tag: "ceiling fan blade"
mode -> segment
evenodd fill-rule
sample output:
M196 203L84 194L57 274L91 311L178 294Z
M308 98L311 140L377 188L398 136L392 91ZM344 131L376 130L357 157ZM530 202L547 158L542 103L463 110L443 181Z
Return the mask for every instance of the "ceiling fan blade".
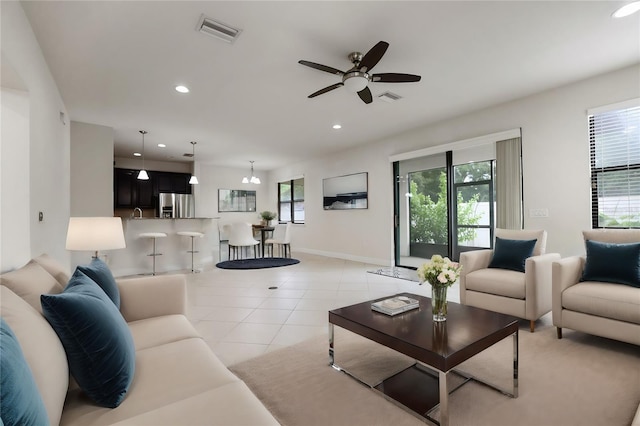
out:
M330 91L342 86L344 86L342 82L329 86L315 92L308 96L308 98L312 98Z
M362 101L368 104L372 103L372 95L370 89L366 86L364 89L358 92L357 92Z
M333 74L341 76L344 75L344 72L334 68L320 64L315 63L310 61L300 60L298 63L315 69Z
M372 75L372 81L375 82L399 83L404 82L417 82L421 80L421 76L417 75L397 73L383 73L377 74Z
M367 72L373 68L380 60L385 53L390 44L384 41L380 41L372 48L366 53L360 62L359 69L363 72Z

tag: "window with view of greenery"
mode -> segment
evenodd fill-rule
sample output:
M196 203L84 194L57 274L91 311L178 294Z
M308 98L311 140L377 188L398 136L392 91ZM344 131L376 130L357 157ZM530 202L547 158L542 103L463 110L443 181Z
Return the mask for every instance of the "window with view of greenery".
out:
M304 223L305 218L304 209L304 178L296 179L278 183L278 203L279 221L281 222Z
M592 201L592 224L594 228L640 228L640 105L593 114L589 116Z

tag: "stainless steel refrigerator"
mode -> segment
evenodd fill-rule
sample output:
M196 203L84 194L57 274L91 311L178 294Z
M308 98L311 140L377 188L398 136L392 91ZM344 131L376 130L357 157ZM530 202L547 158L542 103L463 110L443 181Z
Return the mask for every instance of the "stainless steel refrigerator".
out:
M195 217L195 203L193 194L160 193L159 198L158 214L160 218L191 218Z

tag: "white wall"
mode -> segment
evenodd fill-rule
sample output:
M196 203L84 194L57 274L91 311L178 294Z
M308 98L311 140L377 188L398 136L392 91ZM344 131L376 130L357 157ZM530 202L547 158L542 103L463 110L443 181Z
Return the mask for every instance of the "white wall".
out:
M19 253L12 263L24 264L32 257L47 253L65 265L69 264L69 254L64 248L70 208L70 179L69 175L70 135L68 119L61 121L61 114L69 116L29 23L19 2L2 2L1 24L1 48L2 58L8 60L24 84L29 96L29 167L24 170L29 175L29 179L13 179L14 191L23 195L19 199L7 200L28 217L29 233L17 235L1 233L0 238L3 248L21 247L24 239L29 241L29 252ZM22 143L18 140L3 140L3 152L8 147ZM1 157L1 169L10 168L11 157ZM38 222L38 212L44 212L44 221ZM3 265L2 270L12 269L13 265ZM24 148L18 148L19 152L24 152Z
M3 87L0 94L1 108L0 162L2 166L0 173L0 234L2 243L0 249L1 272L21 267L30 256L30 227L29 214L30 208L29 201L24 192L28 190L30 177L29 168L29 100L28 92L9 89ZM3 69L7 66L5 62Z
M73 177L71 181L70 210L71 216L77 217L90 216L113 216L113 154L114 150L113 129L109 127L86 123L71 121L71 133L70 172Z
M328 157L281 168L270 173L271 185L293 176L305 175L305 225L292 227L292 249L388 265L393 252L393 207L392 172L388 156L522 127L524 188L525 229L545 228L548 232L547 252L558 252L563 256L584 253L581 230L591 229L590 200L589 140L586 109L622 101L640 96L640 66L636 65L525 98L417 129ZM369 210L333 211L322 211L322 178L365 171L369 173ZM549 218L528 218L529 209L548 208Z

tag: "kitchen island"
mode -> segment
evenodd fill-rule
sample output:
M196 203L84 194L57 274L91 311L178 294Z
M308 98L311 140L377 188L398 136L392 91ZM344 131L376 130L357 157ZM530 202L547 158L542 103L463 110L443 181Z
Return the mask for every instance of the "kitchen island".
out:
M126 248L108 252L108 263L115 276L125 276L151 273L153 260L149 255L153 251L151 239L139 237L143 233L166 233L168 237L156 239L156 252L163 254L156 257L156 273L191 271L191 254L187 252L191 249L191 238L176 234L182 231L194 231L203 233L204 237L195 239L195 249L199 252L194 254L196 269L200 269L205 265L211 265L218 257L218 235L217 218L204 217L188 218L139 218L123 218L123 229L125 238Z

